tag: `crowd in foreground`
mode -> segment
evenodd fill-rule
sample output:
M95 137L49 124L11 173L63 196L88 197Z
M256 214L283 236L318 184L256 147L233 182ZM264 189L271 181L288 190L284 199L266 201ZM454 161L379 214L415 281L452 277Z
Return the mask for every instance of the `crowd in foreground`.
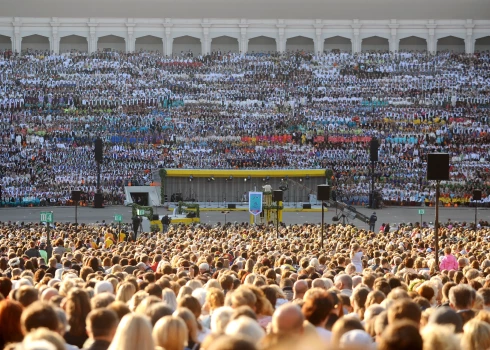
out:
M481 350L490 348L490 231L487 227L474 229L454 223L443 225L440 232L440 252L435 252L433 230L415 225L377 232L367 231L348 225L327 225L325 247L319 246L321 226L312 224L280 226L278 234L274 227L232 223L224 225L173 225L164 233L144 234L135 241L122 238L124 233L105 225L74 225L57 223L50 232L53 252L47 245L47 229L42 225L4 223L0 227L0 348L48 350L78 349L143 350L239 350L280 349ZM436 266L436 253L440 264Z
M394 203L434 201L435 191L425 180L427 152L448 152L451 157L451 181L442 185L443 198L448 202L469 204L473 188L484 188L483 203L488 206L489 162L490 53L486 52L471 54L444 52L433 55L423 52L366 52L355 54L336 51L313 55L302 52L275 54L239 54L216 52L210 55L195 57L185 54L169 57L150 52L128 53L109 52L52 54L48 52L29 51L18 55L6 51L0 57L0 158L2 200L8 205L54 205L67 203L72 189L84 190L92 198L97 191L93 141L98 135L105 141L104 160L100 188L109 202L124 203L124 185L153 183L152 170L157 168L270 169L331 169L343 196L365 203L370 191L369 141L376 136L381 142L375 175L383 200Z

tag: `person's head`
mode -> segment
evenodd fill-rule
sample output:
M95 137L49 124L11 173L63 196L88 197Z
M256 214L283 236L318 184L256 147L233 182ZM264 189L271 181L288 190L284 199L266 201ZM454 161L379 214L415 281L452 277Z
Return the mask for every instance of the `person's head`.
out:
M117 315L114 311L107 309L95 309L90 312L87 316L86 321L86 329L87 333L90 338L95 339L105 340L111 342L113 338L117 328L119 320Z
M12 342L19 342L23 340L23 335L21 325L21 317L23 310L23 306L19 302L11 300L2 300L0 303L0 344L6 344Z
M0 293L5 297L7 297L11 291L12 287L12 282L9 278L5 277L0 277Z
M419 332L418 325L409 320L396 320L388 325L380 338L377 349L380 350L423 350L423 340Z
M91 309L90 300L88 295L86 291L82 289L76 288L72 288L68 294L64 307L67 317L70 328L69 332L74 335L81 335L85 334L86 330L86 325L85 321Z
M152 336L152 327L150 322L146 316L135 314L128 314L122 318L118 326L112 342L108 349L109 350L131 350L135 349L142 350L154 350L155 348Z
M176 316L180 318L185 322L187 331L188 331L188 340L193 342L197 342L198 340L198 325L197 320L194 314L188 309L184 307L179 307L173 314L173 316Z
M220 334L224 333L224 331L227 325L231 319L233 313L233 309L230 307L225 306L219 308L215 310L211 316L211 322L210 327L212 332L216 334Z
M129 301L136 291L135 285L129 282L124 282L118 287L117 291L116 298L117 301L121 301L126 303Z
M461 316L457 314L454 310L449 307L440 307L432 311L428 319L428 324L446 325L450 325L454 328L454 332L459 333L463 332L463 322Z
M449 299L450 305L453 309L457 310L464 310L472 308L475 300L476 293L474 289L467 285L461 284L450 289L449 294Z
M27 307L23 312L21 318L21 325L23 333L26 334L30 332L31 330L43 327L56 332L59 330L59 323L57 314L54 308L49 304L37 301Z
M460 342L458 338L454 333L451 328L435 324L430 324L425 326L421 332L422 340L423 338L423 349L426 350L440 349L449 350L460 350Z
M233 308L237 308L241 306L248 306L252 308L255 312L255 307L257 300L256 296L249 288L245 286L241 286L232 292L231 299L231 305Z
M39 300L39 295L38 290L33 287L27 286L22 286L18 289L13 292L15 299L23 305L23 307L27 307L28 306L34 302Z
M470 320L464 325L463 330L463 335L461 341L462 348L466 350L471 350L486 349L490 348L490 325L484 321L476 320Z
M300 307L296 305L291 303L286 304L282 305L276 309L272 317L272 332L278 334L302 334L304 330L303 324L304 322L304 316Z
M157 321L153 330L152 334L155 345L163 348L166 350L183 350L188 343L188 332L187 327L184 321L180 318L176 316L166 316Z
M413 322L418 325L419 325L421 318L421 312L420 308L416 303L409 299L400 299L395 301L394 301L392 305L388 308L388 320L390 324L398 320L402 320L407 319Z
M56 332L49 330L45 328L39 328L34 330L25 336L23 343L23 345L43 344L47 344L52 345L54 350L66 350L65 341L61 335ZM42 347L38 348L33 346L31 349L41 349L46 350L50 348ZM27 349L24 347L20 349Z
M249 340L241 337L237 337L226 335L222 335L214 339L208 347L205 348L208 350L258 350L254 342Z
M305 319L315 326L324 326L327 320L328 316L333 309L334 305L330 296L328 292L322 289L316 288L310 290L305 294L304 299L304 303L302 307L302 312L304 315Z
M224 301L225 297L223 292L219 289L215 288L208 288L206 296L205 303L211 312L220 307L224 306Z
M334 283L335 287L339 289L339 290L348 289L352 289L352 277L347 274L340 274L335 277Z
M340 340L343 335L348 332L354 330L363 330L363 327L360 321L355 317L343 316L336 321L332 327L332 331L331 344L333 348L338 348L340 344Z
M265 335L264 331L257 321L245 316L242 316L238 318L229 322L225 330L225 334L236 337L240 336L245 338L257 344Z
M308 283L304 280L299 280L295 282L293 286L294 297L295 299L299 299L303 298L304 294L307 292L308 288Z

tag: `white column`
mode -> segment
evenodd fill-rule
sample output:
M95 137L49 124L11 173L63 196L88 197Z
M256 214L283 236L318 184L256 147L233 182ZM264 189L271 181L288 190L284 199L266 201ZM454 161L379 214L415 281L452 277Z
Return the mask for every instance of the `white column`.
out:
M172 25L166 25L165 28L164 48L164 54L168 56L172 56L173 52L173 46L172 29Z
M15 26L14 29L14 34L11 40L12 44L12 52L16 53L14 52L20 53L21 51L21 44L22 40L21 31L21 27L19 26Z
M135 50L135 45L136 39L134 35L134 28L135 24L130 23L126 23L127 28L126 45L126 52L134 52Z
M389 26L391 30L390 34L389 45L389 50L392 52L398 51L399 49L399 40L397 36L397 29L399 26L399 24L396 24L396 20L391 20L391 24Z
M277 51L277 52L282 53L286 51L286 47L285 30L286 25L281 25L283 24L279 25L276 25L278 29L278 40L276 41Z
M435 38L435 30L437 26L437 25L433 23L430 23L425 26L428 30L427 50L432 54L435 54L437 50L437 41Z
M202 24L203 28L202 29L202 39L201 43L202 49L201 47L202 54L203 56L211 53L211 41L209 33L209 29L210 25L208 25Z
M96 29L96 25L92 24L91 24L89 28L88 45L88 49L89 53L93 53L97 51L97 40Z
M465 26L466 30L465 43L465 52L471 54L475 53L474 52L475 41L473 38L473 29L475 25L472 19L467 19L466 22Z
M317 25L315 32L315 38L314 42L315 50L315 55L319 53L323 53L324 49L324 41L322 33L322 27L324 26L318 27Z
M52 32L50 38L50 51L54 52L55 54L59 54L59 48L60 40L58 30L58 26L56 25L52 26Z
M357 53L361 52L362 45L362 41L360 38L360 29L362 26L358 19L355 19L351 25L352 31L353 29L352 49L352 53Z
M248 25L240 25L241 30L240 31L239 50L241 54L246 54L248 51L248 46L247 29Z

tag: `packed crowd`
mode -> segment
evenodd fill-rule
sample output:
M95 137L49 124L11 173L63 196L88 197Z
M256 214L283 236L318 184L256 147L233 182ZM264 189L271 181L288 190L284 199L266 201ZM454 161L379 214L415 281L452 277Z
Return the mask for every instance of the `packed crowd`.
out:
M124 200L123 186L127 184L148 184L153 181L151 168L212 168L223 169L246 168L328 168L334 171L340 191L346 196L366 199L369 192L369 141L376 136L381 143L375 175L384 200L396 202L421 202L434 199L434 190L425 179L426 154L435 151L449 152L451 159L451 178L454 182L443 185L443 197L462 204L469 203L473 187L488 188L490 139L488 110L490 98L490 56L489 52L470 55L446 52L431 56L424 52L370 53L351 54L338 52L311 55L300 52L281 54L227 54L219 52L203 57L178 56L171 58L152 53L75 53L58 55L42 52L28 52L22 55L0 54L0 161L3 199L19 205L33 200L58 203L69 198L70 190L76 187L93 195L96 191L96 167L93 158L93 141L98 135L105 141L105 159L102 170L101 190L116 203ZM488 204L490 198L485 189L483 202Z
M65 350L87 349L96 350L191 350L274 350L278 349L481 350L490 348L490 232L488 228L475 229L448 222L440 230L440 251L435 251L433 230L419 225L390 229L383 224L378 233L346 225L326 225L326 246L320 247L321 226L312 224L280 226L278 236L274 226L229 223L225 225L171 225L166 233L144 234L134 241L129 232L104 225L76 225L56 223L50 232L43 225L3 223L0 228L0 348L10 349ZM53 243L47 247L49 233Z

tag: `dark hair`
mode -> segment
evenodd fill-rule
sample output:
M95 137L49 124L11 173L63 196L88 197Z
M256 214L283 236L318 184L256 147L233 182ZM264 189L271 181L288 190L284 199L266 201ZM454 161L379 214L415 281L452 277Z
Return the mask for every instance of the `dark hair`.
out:
M59 328L59 324L58 317L54 308L50 304L38 301L32 304L23 311L21 318L21 324L23 333L26 334L30 332L31 330L43 327L58 333Z
M420 308L416 303L409 299L403 298L404 299L399 299L394 302L388 310L388 319L390 324L397 320L407 319L416 323L419 324L421 319L421 312Z
M306 295L304 299L304 303L302 307L302 311L306 319L315 326L317 326L326 320L332 309L334 305L333 306L332 300L328 292L322 289L312 289L311 292Z
M402 321L396 321L392 323L391 321L384 331L378 344L378 350L423 350L423 341L419 331L417 324L407 320Z
M11 300L2 300L0 303L0 348L2 348L7 344L13 342L18 342L22 341L23 337L21 326L21 322L20 322L23 309L22 305L19 302Z
M110 335L112 331L116 330L119 320L117 314L113 310L107 309L94 309L87 315L86 322L94 338L97 337Z

